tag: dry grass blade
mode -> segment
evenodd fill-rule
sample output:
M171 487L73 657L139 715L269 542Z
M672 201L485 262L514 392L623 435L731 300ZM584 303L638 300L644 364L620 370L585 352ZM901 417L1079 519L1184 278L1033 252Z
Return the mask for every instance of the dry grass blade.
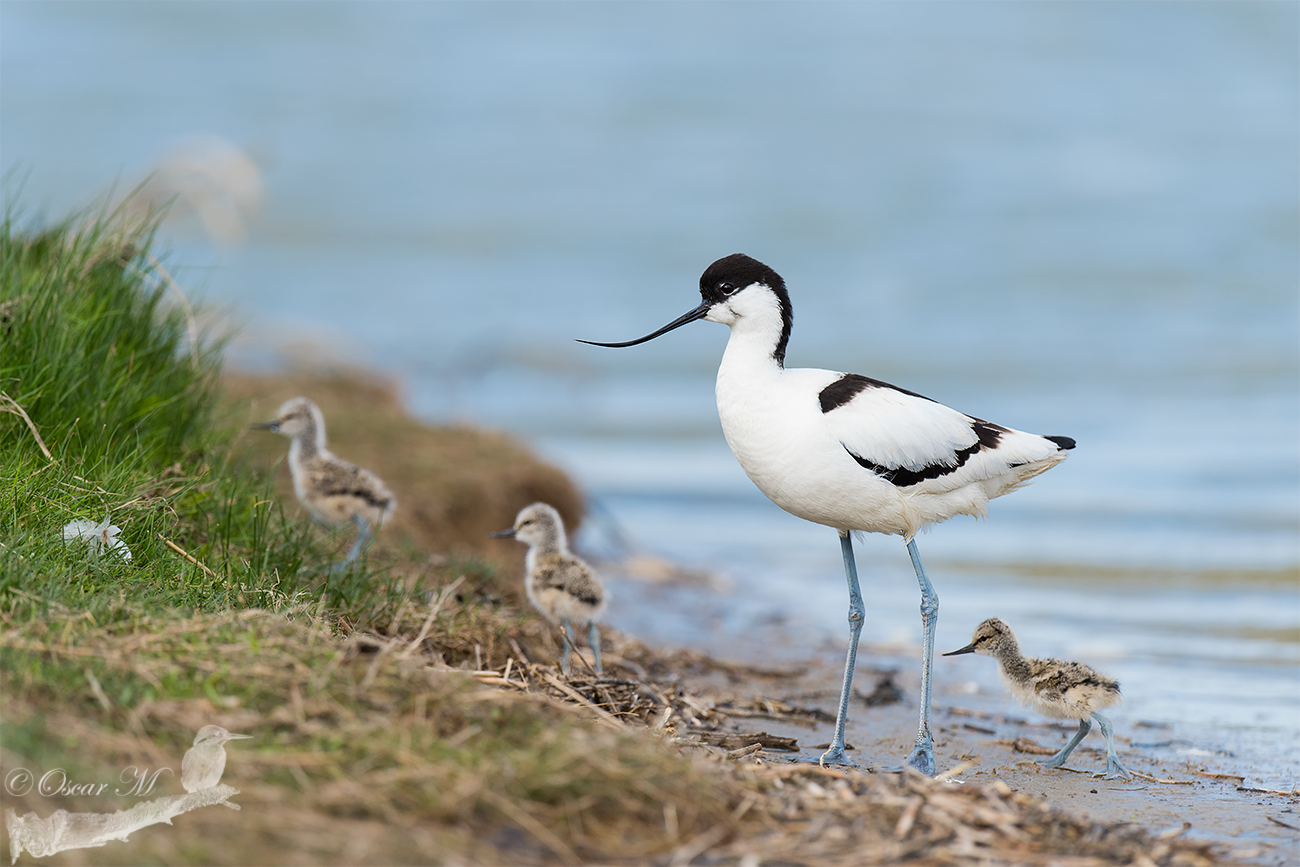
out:
M168 540L159 533L158 537L167 546L193 564L197 566L206 573L209 577L215 577L215 573L209 568L176 544Z
M1162 779L1136 771L1129 770L1131 774L1136 777L1143 780L1160 784L1185 785L1194 785L1195 781L1188 781L1172 779Z
M22 406L4 392L0 391L0 411L20 416L26 424L42 452L49 461L53 462L54 458L41 437L37 428Z

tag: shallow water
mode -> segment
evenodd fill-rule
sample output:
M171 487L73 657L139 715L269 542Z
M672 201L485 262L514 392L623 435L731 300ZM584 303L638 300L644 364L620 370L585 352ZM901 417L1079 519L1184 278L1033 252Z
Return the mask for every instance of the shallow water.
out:
M653 598L627 583L614 623L683 644L751 634L777 619L833 647L841 638L845 603L838 547L831 532L784 515L750 485L722 442L711 390L726 331L704 322L634 349L608 351L571 342L638 337L696 305L696 277L713 258L741 249L770 263L788 280L797 316L788 362L869 373L999 423L1079 440L1069 461L992 507L988 522L957 518L919 540L942 603L939 649L961 647L978 621L994 614L1012 623L1029 653L1082 658L1122 680L1127 698L1115 725L1166 719L1203 726L1270 769L1275 785L1300 783L1300 206L1300 11L1292 4L278 4L6 3L0 9L0 159L22 181L21 207L59 216L118 180L125 189L186 136L215 134L250 150L261 164L265 203L238 246L213 246L185 220L166 229L182 279L247 322L236 360L269 365L293 341L397 374L422 417L509 428L573 472L598 508L580 542L592 553L618 553L617 534L633 547L726 577L731 592L692 590ZM919 638L915 581L899 540L868 536L858 545L872 642L912 647Z

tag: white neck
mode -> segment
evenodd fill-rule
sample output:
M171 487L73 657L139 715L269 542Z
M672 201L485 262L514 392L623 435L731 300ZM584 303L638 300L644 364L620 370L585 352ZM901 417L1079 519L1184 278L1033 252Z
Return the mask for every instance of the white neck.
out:
M724 383L744 388L759 387L760 382L770 377L779 376L783 369L773 356L774 344L769 335L753 330L733 328L719 366L718 385L720 390Z

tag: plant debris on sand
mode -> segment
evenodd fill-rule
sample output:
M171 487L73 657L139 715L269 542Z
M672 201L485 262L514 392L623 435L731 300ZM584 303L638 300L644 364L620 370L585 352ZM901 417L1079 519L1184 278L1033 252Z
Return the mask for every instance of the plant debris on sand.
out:
M681 715L679 726L726 731L747 739L708 695L686 695L674 684L624 679L564 678L551 666L514 660L495 671L451 667L438 659L439 636L465 627L477 602L441 595L428 633L341 635L309 611L244 611L156 618L120 612L112 623L99 627L70 612L15 631L22 609L7 614L4 632L5 761L68 766L87 779L109 779L97 767L175 767L196 728L212 723L256 737L232 748L224 781L243 792L244 812L186 816L186 860L202 863L334 863L358 859L391 863L757 863L830 864L885 863L970 864L1211 864L1205 844L1081 821L1002 785L965 785L908 774L873 774L775 760L764 752L700 748L684 752L672 742L668 714L647 712L646 701ZM94 853L96 864L167 858L176 842L159 833ZM9 809L48 811L50 798L10 798Z

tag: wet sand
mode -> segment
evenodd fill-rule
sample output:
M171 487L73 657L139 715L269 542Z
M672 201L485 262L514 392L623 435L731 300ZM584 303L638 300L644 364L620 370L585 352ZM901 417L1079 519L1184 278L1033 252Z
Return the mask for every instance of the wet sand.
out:
M1265 791L1259 775L1241 764L1226 741L1219 744L1194 743L1174 726L1143 724L1128 732L1117 726L1115 743L1128 770L1155 779L1105 780L1093 775L1105 770L1105 746L1096 726L1071 756L1066 769L1046 769L1036 764L1043 756L1017 750L1013 744L1021 738L1055 751L1075 732L1076 724L1047 721L1021 710L1003 690L978 688L956 667L936 680L932 725L938 773L964 767L953 778L980 785L999 779L1017 791L1043 798L1052 805L1100 823L1133 823L1157 833L1181 834L1219 844L1228 859L1266 865L1300 865L1300 797ZM916 728L918 662L908 653L895 648L867 647L861 648L846 740L862 770L881 774L897 768L911 747ZM767 660L745 657L743 662L801 673L792 677L757 677L742 681L698 683L702 691L729 692L739 697L758 694L834 713L843 666L829 642L810 659L800 659L787 641L764 641ZM832 735L833 725L757 719L754 728L798 739L802 754L815 756ZM884 678L892 678L902 690L901 701L869 708L862 699ZM794 760L794 754L768 752L769 761Z

